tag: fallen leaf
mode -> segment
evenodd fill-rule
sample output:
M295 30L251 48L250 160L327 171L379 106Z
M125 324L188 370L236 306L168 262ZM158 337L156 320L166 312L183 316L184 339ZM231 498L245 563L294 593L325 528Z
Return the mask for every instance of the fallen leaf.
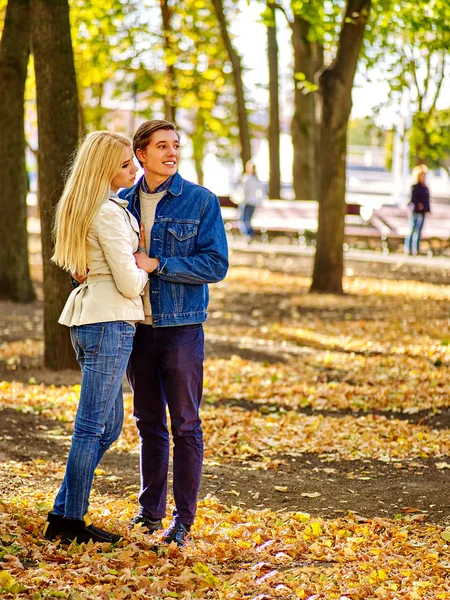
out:
M438 462L440 463L436 463L435 465L437 469L450 469L450 463L444 462Z

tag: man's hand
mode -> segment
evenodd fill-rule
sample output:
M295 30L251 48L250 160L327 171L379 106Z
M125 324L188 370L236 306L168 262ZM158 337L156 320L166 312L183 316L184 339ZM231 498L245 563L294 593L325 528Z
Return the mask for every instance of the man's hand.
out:
M80 284L84 283L88 277L89 269L86 270L86 275L80 275L78 272L72 273L72 278Z

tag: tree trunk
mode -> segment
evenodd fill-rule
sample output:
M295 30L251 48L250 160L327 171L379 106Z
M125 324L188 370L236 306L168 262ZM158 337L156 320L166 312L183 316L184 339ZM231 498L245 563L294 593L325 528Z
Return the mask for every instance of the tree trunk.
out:
M316 250L311 291L317 292L342 293L343 266L344 262L343 249L346 207L346 155L347 129L352 103L351 97L354 77L372 0L347 0L343 22L339 38L336 57L333 62L319 77L321 122L320 137L321 152L320 156L319 191L319 218Z
M197 178L197 183L202 186L204 185L204 180L203 161L198 156L194 155L194 159Z
M317 92L308 91L298 78L298 74L303 74L308 83L314 84L316 74L323 65L323 48L316 42L311 42L308 38L310 23L298 15L294 15L294 19L290 22L294 55L294 112L291 124L291 131L294 155L293 166L293 186L296 199L306 200L317 199L318 195L317 185L318 181L316 163L317 130L316 117Z
M274 4L270 3L267 5L271 12L271 16L272 24L267 27L268 51L269 75L269 121L268 134L269 156L269 183L268 194L270 199L277 199L281 197L280 151L280 130L279 107L279 80L278 57L277 29L276 24L276 14Z
M165 119L174 123L176 122L176 76L174 64L166 64L166 72L168 93L164 99L165 113ZM169 5L167 0L160 0L161 14L162 18L164 41L164 50L169 56L171 52L170 30L173 11Z
M26 147L24 127L24 95L30 49L29 40L30 23L29 0L9 0L7 7L3 32L0 45L0 88L2 92L2 107L0 111L0 208L1 215L0 224L0 297L20 302L29 302L35 298L29 270L29 264L27 226L27 206L26 202L28 187L25 152Z
M238 121L242 164L244 169L247 161L251 159L251 152L250 133L243 80L243 71L240 57L233 45L229 33L226 18L224 13L223 0L213 0L214 7L218 20L223 40L232 66L236 99L238 116Z
M76 367L75 355L71 346L68 328L57 324L59 316L70 291L68 275L50 262L53 251L51 230L55 206L60 198L64 183L63 174L69 159L76 147L78 135L78 100L70 32L68 0L35 0L31 3L32 43L35 66L37 98L38 132L39 153L38 158L41 223L44 275L44 305L45 367L57 370Z

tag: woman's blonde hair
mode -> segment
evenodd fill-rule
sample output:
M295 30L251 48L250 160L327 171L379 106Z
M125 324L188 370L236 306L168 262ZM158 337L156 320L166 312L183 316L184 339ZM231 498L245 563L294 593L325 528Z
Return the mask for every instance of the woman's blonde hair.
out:
M412 173L413 173L413 178L416 183L419 181L419 178L421 174L425 174L429 171L428 170L427 166L424 164L420 164L415 166Z
M101 205L108 196L111 182L118 173L123 163L124 147L131 147L130 141L118 134L105 131L99 131L88 134L79 148L69 169L69 175L61 197L57 205L53 230L55 241L55 249L51 260L60 267L70 272L85 275L87 271L87 235L93 221Z

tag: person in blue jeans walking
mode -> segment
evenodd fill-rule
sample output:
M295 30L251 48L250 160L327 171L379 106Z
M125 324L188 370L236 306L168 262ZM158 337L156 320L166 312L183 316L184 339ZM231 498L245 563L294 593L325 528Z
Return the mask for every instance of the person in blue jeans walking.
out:
M140 512L132 519L132 525L139 525L150 534L159 530L165 517L170 443L166 412L168 406L173 443L173 490L175 505L172 523L163 535L162 541L182 546L195 518L203 458L203 438L199 413L203 381L204 337L202 323L207 319L208 284L223 280L228 270L227 243L218 198L207 189L183 179L177 172L180 155L180 138L172 123L162 120L153 120L142 123L133 139L134 152L144 170L144 175L133 188L121 191L119 195L127 201L129 210L143 226L145 251L136 255L137 266L149 271L155 259L159 264L153 271L143 297L145 320L138 324L127 374L134 396L134 412L140 438L141 489L139 496Z
M248 242L255 235L251 223L256 208L262 204L265 194L264 186L257 176L256 172L256 168L252 160L248 160L245 166L245 172L241 177L238 186L239 192L242 197L242 201L239 205L239 226L241 234L247 236Z
M135 323L144 318L142 294L148 281L148 273L158 265L157 261L148 261L145 270L136 265L134 253L138 251L139 229L137 221L126 208L127 204L115 194L118 190L133 183L137 169L133 162L131 143L126 138L110 132L95 132L88 135L80 147L56 211L54 263L72 273L76 273L83 283L72 291L58 322L69 327L71 338L82 372L81 392L64 479L48 517L44 533L46 538L52 540L59 536L65 542L75 541L116 542L121 537L93 526L88 514L89 497L95 470L105 452L118 437L122 429L123 415L122 382L131 352L135 330Z
M428 187L426 185L426 179L427 167L424 165L419 165L413 170L416 177L416 183L412 187L411 196L411 200L408 207L410 210L410 223L411 229L410 233L405 239L405 243L404 250L405 254L419 255L421 235L425 220L426 213L430 212L430 196Z

